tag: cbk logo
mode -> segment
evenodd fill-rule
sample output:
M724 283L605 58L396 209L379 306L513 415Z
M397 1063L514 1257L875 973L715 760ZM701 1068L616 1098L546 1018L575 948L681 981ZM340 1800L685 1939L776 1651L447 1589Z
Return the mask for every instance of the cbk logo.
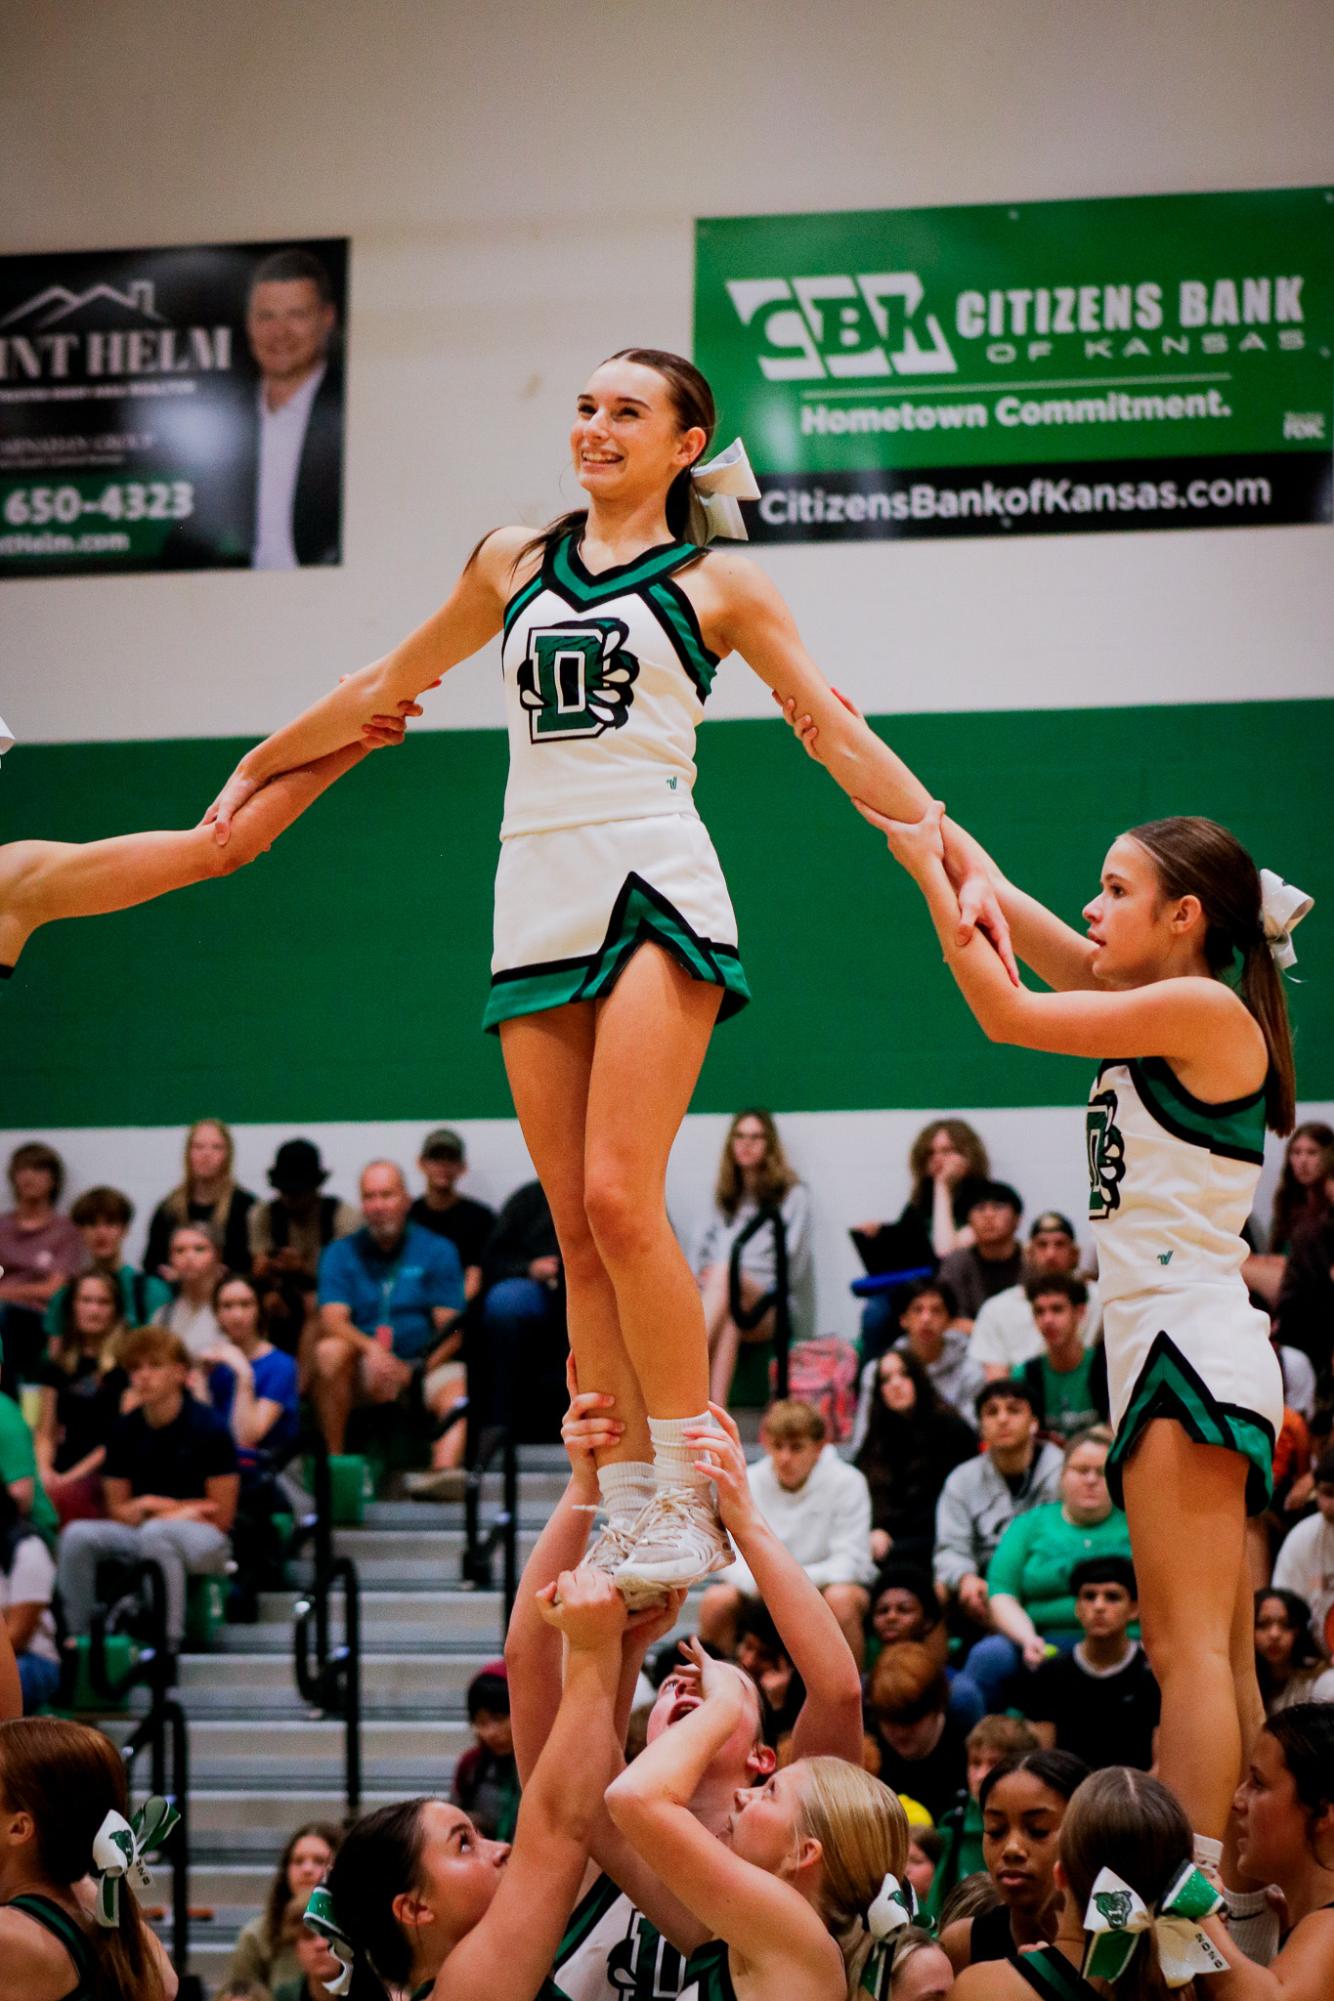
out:
M529 630L527 654L519 667L517 680L521 703L528 714L531 742L537 743L598 736L627 722L640 663L624 646L629 630L618 618L596 618Z
M769 381L864 380L900 375L916 377L957 373L958 365L935 313L922 311L925 289L916 272L903 271L727 281L727 291L742 324L760 331L770 352L759 355L759 368Z

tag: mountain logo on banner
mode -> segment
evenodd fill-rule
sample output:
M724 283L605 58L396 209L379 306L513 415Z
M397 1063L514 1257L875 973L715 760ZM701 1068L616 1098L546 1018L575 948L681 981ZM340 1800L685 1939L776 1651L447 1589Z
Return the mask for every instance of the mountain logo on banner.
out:
M155 285L149 280L133 280L124 290L99 282L78 295L62 285L52 285L0 318L0 328L21 327L33 331L42 331L77 314L85 325L106 319L109 324L121 325L131 315L151 323L165 324L165 316L155 308Z

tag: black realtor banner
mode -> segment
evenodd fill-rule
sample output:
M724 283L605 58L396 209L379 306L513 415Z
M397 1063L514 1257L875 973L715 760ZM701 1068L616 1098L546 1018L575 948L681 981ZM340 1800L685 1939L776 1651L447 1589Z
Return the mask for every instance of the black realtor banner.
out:
M0 577L55 576L214 568L289 568L340 563L342 556L343 391L349 245L343 238L50 254L0 259Z
M696 236L695 357L714 387L726 436L741 432L763 492L747 519L755 541L801 541L1306 523L1330 520L1334 301L1334 187L924 209L700 220Z

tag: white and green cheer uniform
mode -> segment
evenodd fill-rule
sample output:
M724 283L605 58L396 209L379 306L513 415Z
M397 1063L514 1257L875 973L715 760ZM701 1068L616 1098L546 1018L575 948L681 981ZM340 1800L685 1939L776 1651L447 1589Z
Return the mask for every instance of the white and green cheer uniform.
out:
M1172 1417L1197 1441L1237 1450L1250 1461L1246 1496L1251 1513L1263 1510L1271 1490L1273 1448L1282 1417L1282 1382L1266 1316L1251 1307L1240 1269L1248 1251L1241 1233L1252 1206L1263 1157L1264 1091L1213 1106L1190 1095L1163 1058L1103 1062L1096 1076L1087 1111L1090 1208L1098 1254L1111 1410L1116 1437L1108 1462L1109 1486L1121 1505L1121 1470L1146 1425L1156 1417Z
M551 1981L563 2001L677 2001L685 1979L686 1961L606 1874L597 1877L573 1912L552 1967Z
M573 532L548 551L538 574L516 593L505 610L502 656L509 742L509 767L496 886L492 987L484 1025L607 994L638 944L652 941L665 949L695 978L723 988L720 1020L743 1006L750 994L738 955L735 917L716 855L694 805L694 738L719 660L704 645L693 609L673 575L702 552L690 543L670 543L594 577L584 568Z

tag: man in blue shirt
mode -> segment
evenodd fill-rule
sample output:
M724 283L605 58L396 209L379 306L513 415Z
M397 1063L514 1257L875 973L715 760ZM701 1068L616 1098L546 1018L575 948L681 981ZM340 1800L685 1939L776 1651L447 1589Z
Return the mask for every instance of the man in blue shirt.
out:
M364 1170L360 1184L365 1227L328 1245L321 1254L318 1279L319 1331L314 1345L312 1395L320 1425L331 1453L343 1453L349 1416L358 1403L391 1403L403 1396L419 1372L423 1379L423 1396L435 1416L440 1417L462 1396L461 1333L454 1325L464 1304L463 1272L454 1245L409 1220L410 1197L400 1168L388 1161L374 1161Z

